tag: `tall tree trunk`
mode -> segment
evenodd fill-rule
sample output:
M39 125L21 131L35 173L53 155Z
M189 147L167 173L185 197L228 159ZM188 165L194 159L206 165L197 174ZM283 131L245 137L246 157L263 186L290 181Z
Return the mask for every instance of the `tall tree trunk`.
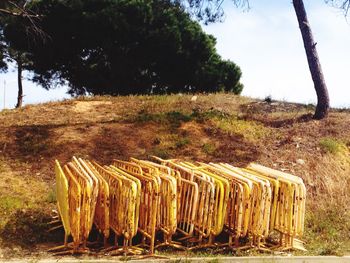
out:
M324 78L316 47L317 43L315 43L313 37L310 25L308 20L303 1L301 0L293 0L293 3L302 36L307 57L309 67L314 84L317 96L317 105L316 110L314 116L315 119L322 119L327 117L329 109L329 96L326 84Z
M16 108L18 108L22 107L23 99L23 94L22 77L22 69L23 71L22 65L22 61L20 53L17 57L18 76L18 92Z

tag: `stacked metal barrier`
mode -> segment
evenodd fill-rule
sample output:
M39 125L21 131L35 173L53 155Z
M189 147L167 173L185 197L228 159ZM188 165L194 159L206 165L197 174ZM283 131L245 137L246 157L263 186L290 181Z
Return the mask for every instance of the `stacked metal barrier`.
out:
M238 168L226 163L211 163L189 162L178 160L163 160L154 156L154 162L132 158L128 161L114 160L111 166L103 166L95 162L73 157L72 161L61 167L57 160L55 164L58 209L65 232L64 245L51 250L58 251L63 249L63 253L81 253L90 252L88 238L94 224L103 240L103 253L109 252L113 255L135 255L146 254L154 257L155 250L165 246L181 249L219 248L234 250L254 248L261 250L275 250L304 249L303 244L300 240L303 234L306 192L302 179L298 177L252 163L246 168ZM268 239L274 232L279 234L279 241L274 244ZM109 246L110 232L114 235L114 246ZM133 240L138 242L136 246L132 244ZM68 243L70 235L73 242Z

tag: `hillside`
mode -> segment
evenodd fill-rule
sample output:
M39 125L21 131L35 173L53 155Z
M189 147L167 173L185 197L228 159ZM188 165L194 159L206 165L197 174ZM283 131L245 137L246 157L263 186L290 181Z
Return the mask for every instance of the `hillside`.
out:
M309 255L350 254L350 112L346 110L331 110L329 118L321 121L312 120L313 106L278 102L265 102L228 94L214 94L212 95L199 95L195 98L189 95L108 97L79 98L75 100L34 105L30 105L18 110L4 110L0 112L0 259L10 255L6 252L11 249L11 256L21 256L31 254L40 255L49 247L62 241L62 236L54 237L46 231L55 206L53 161L57 159L64 163L74 155L93 159L108 164L113 158L126 159L131 156L146 160L149 155L157 155L164 158L181 158L206 161L222 161L229 162L237 166L243 166L252 161L302 177L308 190L305 240Z

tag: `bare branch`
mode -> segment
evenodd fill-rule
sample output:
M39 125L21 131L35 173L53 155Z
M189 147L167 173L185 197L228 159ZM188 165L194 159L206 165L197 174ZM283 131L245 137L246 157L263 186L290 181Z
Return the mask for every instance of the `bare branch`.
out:
M326 3L336 8L343 10L345 16L348 16L350 9L350 0L325 0Z
M14 16L23 16L23 14L15 12L9 11L11 10L4 9L0 9L0 13L1 13Z

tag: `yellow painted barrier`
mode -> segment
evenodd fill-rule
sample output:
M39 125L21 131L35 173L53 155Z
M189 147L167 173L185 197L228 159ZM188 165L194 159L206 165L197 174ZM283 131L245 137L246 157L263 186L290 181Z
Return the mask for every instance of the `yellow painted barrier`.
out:
M262 251L269 250L285 250L294 249L305 250L301 239L304 231L306 188L301 178L253 163L245 168L238 168L228 163L214 163L192 162L180 160L164 160L157 157L153 157L157 162L132 158L128 161L114 160L111 166L102 166L95 162L73 157L72 161L61 167L58 161L55 162L58 212L65 232L64 245L51 250L58 251L63 249L63 253L79 253L90 252L88 239L93 223L104 238L104 253L111 251L112 255L143 255L155 257L155 250L166 246L181 249L219 248L237 250L254 248ZM278 243L272 244L268 238L277 231L280 235ZM111 230L115 237L114 246L107 247ZM132 243L140 239L136 246ZM72 243L67 241L71 235Z
M219 235L222 232L226 215L227 210L227 206L229 195L229 183L227 179L223 177L221 177L202 169L203 167L194 164L189 162L178 162L179 164L192 170L192 172L201 177L209 180L213 183L215 192L214 201L213 222L211 230L211 235L207 244L202 244L198 246L194 247L194 249L208 247L215 247L215 244L213 244L214 237Z
M183 248L176 243L171 242L171 237L175 234L177 227L177 186L177 179L171 175L171 172L163 167L157 165L146 161L131 158L131 161L137 164L142 168L143 172L151 174L160 178L160 202L158 206L157 219L157 230L162 231L164 236L164 241L162 244L158 244L156 248L163 246L171 246L177 248Z
M142 184L135 178L131 179L123 175L123 173L116 171L107 167L104 168L94 161L92 164L96 171L108 182L110 191L109 193L110 207L110 225L115 234L115 246L108 250L114 250L113 255L122 254L126 255L131 254L140 254L141 251L132 246L132 238L137 234L138 220L138 214L137 209L139 205L139 200L138 195ZM123 246L119 249L117 237L121 236L124 236Z
M64 240L64 244L61 246L56 247L49 250L50 251L55 252L64 249L68 249L68 237L70 236L71 232L70 222L69 207L69 186L67 177L63 171L61 166L57 159L56 161L55 159L55 164L54 168L56 180L56 187L57 203L58 213L59 211L59 216L63 226L65 234Z
M143 238L142 241L142 245L146 245L146 238L149 242L149 256L154 256L154 252L155 242L157 213L158 209L159 199L159 191L160 179L155 176L142 172L142 168L136 164L128 162L118 160L114 160L112 168L118 168L126 172L140 180L141 184L140 203L140 211L138 231L142 234Z
M306 189L302 179L296 176L282 172L253 163L248 166L248 170L279 181L280 185L276 215L274 229L281 232L279 248L283 250L294 249L305 250L303 243L298 238L302 236L304 228L305 207L306 193Z
M78 161L86 172L86 173L92 177L94 176L97 180L98 184L98 189L99 189L96 200L94 220L93 221L99 231L99 232L103 234L103 243L106 248L107 244L107 240L110 234L109 209L110 211L109 204L110 204L109 199L109 187L108 183L95 169L92 164L84 160L79 158Z
M194 241L202 243L202 238L208 238L211 236L213 225L213 218L215 199L215 187L213 181L208 177L203 177L194 173L193 169L188 168L187 166L183 165L171 160L162 160L166 165L180 173L181 177L185 179L198 185L198 203L196 209L190 208L193 210L197 210L194 221L194 228L196 235L193 236L195 238ZM181 228L186 226L184 221ZM192 237L190 236L184 236L187 238ZM185 209L184 213L188 212Z

